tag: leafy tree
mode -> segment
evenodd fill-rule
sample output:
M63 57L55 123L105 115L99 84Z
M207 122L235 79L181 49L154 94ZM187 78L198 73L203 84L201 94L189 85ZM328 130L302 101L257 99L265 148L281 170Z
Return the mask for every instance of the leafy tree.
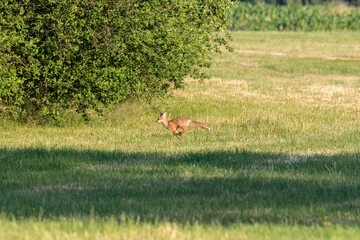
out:
M190 74L197 78L203 76L199 69L210 65L209 53L218 51L222 45L227 45L227 35L217 33L225 30L227 16L231 3L223 0L124 0L120 1L110 0L1 0L0 5L0 105L6 106L2 114L9 114L16 119L38 116L59 119L65 110L75 110L88 119L94 111L101 114L104 109L114 104L134 98L149 100L163 96L172 89L182 86L184 78Z

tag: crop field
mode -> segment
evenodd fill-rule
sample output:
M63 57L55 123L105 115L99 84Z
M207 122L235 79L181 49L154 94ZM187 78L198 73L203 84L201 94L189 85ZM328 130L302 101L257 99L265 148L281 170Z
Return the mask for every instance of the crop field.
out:
M109 115L85 124L71 116L65 122L42 125L31 123L22 125L2 120L0 126L0 239L347 239L360 239L360 32L233 32L232 53L226 52L214 56L214 66L206 71L214 77L201 82L188 78L184 90L177 90L167 99L149 105L144 103L128 103L117 106ZM211 131L192 128L178 140L160 124L154 122L164 110L171 117L185 116L211 126Z
M248 2L237 2L232 8L230 16L230 28L233 30L246 30L267 31L272 30L289 31L336 31L349 30L356 31L360 29L360 9L357 7L352 7L344 5L298 5L296 4L284 6L275 5L271 5L263 3L257 4L252 4Z

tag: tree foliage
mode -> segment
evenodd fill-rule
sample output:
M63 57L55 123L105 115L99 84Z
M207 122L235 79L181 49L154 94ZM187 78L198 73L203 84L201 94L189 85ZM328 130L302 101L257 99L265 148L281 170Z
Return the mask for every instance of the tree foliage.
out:
M139 98L148 100L163 96L173 88L181 87L186 76L202 77L199 68L209 66L210 62L209 54L214 51L219 51L221 45L227 45L227 35L221 35L215 32L224 31L231 1L215 0L155 0L149 1L135 0L3 0L0 3L0 104L4 110L2 114L8 113L16 119L35 116L59 118L64 110L75 110L87 118L94 112L101 113L107 106L133 98Z

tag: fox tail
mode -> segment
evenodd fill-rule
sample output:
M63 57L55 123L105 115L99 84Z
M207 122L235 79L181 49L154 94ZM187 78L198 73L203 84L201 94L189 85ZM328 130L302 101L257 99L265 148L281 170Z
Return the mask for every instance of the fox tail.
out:
M191 121L191 125L196 127L200 127L206 130L210 130L210 126L209 128L206 124L196 121Z

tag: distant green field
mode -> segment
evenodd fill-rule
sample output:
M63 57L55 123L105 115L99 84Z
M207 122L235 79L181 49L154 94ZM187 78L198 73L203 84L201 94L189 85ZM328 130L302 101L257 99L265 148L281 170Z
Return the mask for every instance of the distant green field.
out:
M173 96L153 104L129 103L118 106L110 115L86 124L77 121L40 126L35 123L24 126L4 121L0 123L0 239L290 239L360 239L360 32L283 33L275 32L233 32L233 53L214 54L215 65L207 71L214 77L201 83L187 78L185 89L176 91ZM160 112L167 111L170 117L185 116L204 122L211 127L211 132L193 128L178 140L160 124L154 123Z
M272 31L276 30L281 31L340 31L347 30L356 31L360 30L360 8L347 6L344 4L335 4L315 5L311 4L307 5L291 4L284 6L262 3L254 4L247 2L240 2L233 5L229 19L230 21L229 27L233 30L244 30L267 31Z

